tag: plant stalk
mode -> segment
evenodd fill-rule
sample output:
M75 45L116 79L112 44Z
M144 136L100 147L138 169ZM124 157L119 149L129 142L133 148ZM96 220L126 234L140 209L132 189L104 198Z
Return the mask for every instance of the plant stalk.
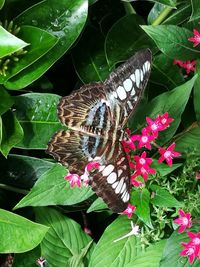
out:
M168 7L166 7L160 14L152 23L152 26L155 26L160 25L167 16L172 10L174 8Z

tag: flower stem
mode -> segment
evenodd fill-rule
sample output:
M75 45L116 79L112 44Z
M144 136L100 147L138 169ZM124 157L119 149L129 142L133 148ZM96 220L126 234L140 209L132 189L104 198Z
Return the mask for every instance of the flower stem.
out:
M16 188L15 187L4 184L0 184L0 188L3 189L14 192L20 193L25 195L28 194L29 191L27 190Z
M127 2L123 2L124 8L126 13L126 15L135 14L136 14L135 10L134 9L131 4L132 3Z
M153 26L157 26L157 25L161 24L161 23L167 16L171 11L173 8L169 7L165 7L165 8L160 14L152 23Z

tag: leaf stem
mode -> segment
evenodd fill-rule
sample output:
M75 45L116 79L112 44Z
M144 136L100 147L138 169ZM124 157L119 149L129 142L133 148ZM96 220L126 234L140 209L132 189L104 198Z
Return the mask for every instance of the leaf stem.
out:
M126 15L135 14L136 14L135 10L134 9L131 4L132 3L127 2L123 2L124 8L126 13Z
M0 188L10 191L20 193L25 195L28 194L29 191L27 190L22 189L11 186L4 184L0 184Z
M161 23L167 16L172 10L173 8L167 6L152 23L153 26L157 26L157 25L161 24Z

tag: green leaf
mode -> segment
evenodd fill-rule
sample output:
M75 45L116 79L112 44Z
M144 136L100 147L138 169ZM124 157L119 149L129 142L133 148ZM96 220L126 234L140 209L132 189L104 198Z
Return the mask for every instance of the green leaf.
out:
M191 266L188 261L187 257L184 257L180 256L180 252L185 248L182 246L181 247L181 242L187 242L189 241L189 237L185 233L179 234L176 230L167 241L166 246L165 246L162 259L160 263L160 266L165 267L173 266L182 267L189 267ZM199 227L194 227L190 228L190 231L194 232L198 232L200 231L200 227L198 226ZM198 267L199 265L199 261L197 258L192 265L192 267Z
M196 123L192 124L192 125L176 138L176 151L179 151L183 157L187 157L189 152L194 153L197 155L200 155L200 126Z
M40 246L37 246L37 247L30 251L23 253L18 253L14 255L14 260L12 266L13 267L35 267L36 265L36 260L40 258L41 254L41 251Z
M0 100L1 98L0 107L0 115L1 115L7 111L13 104L14 102L12 98L8 93L7 91L2 88L0 88Z
M150 209L149 205L150 199L150 195L149 191L145 188L141 188L143 189L133 190L132 189L131 196L131 203L135 206L136 206L135 214L148 226L152 229L152 225L150 215Z
M157 206L162 207L182 207L183 205L182 203L177 200L176 199L173 195L172 195L165 189L164 189L157 185L152 185L149 187L153 190L154 194L154 196L155 197L151 198L151 203Z
M82 262L84 262L84 258L86 251L87 253L88 248L91 244L91 238L81 230L81 228L79 224L65 216L53 209L49 208L36 208L35 210L37 223L38 222L51 227L43 240L41 244L41 248L42 254L47 261L54 266L64 267L71 266L66 263L73 257L77 257L82 255Z
M60 205L71 205L82 202L90 197L93 193L90 187L85 187L77 188L79 187L70 188L69 183L64 180L66 173L66 168L58 164L54 164L52 168L46 171L39 179L35 184L30 193L25 196L15 207L15 209L27 206L37 206Z
M165 5L159 3L155 3L152 8L148 15L147 21L148 19L148 24L152 24L160 14L166 7Z
M0 209L0 228L1 236L0 253L20 253L28 251L34 248L41 242L45 235L48 230L48 227L33 222L25 218L5 210Z
M12 148L18 143L22 140L23 136L23 130L20 124L15 115L11 111L7 111L7 112L3 114L2 119L2 140L0 148L2 154L3 154L6 158Z
M107 63L105 54L104 49L104 39L102 35L98 32L93 29L89 29L89 31L85 33L84 33L83 37L76 46L73 50L73 60L76 70L77 73L80 79L85 83L87 83L95 81L104 81L107 77L110 72L109 67ZM84 49L84 54L83 52Z
M172 167L169 167L169 165L162 163L158 163L158 161L157 160L153 160L151 167L152 168L156 170L156 174L154 175L158 176L159 175L161 177L165 176L171 173L175 170L181 166L182 166L182 163L177 164L173 164Z
M151 0L151 1L162 4L168 6L175 8L177 4L177 1L175 0Z
M60 98L58 95L41 93L29 93L24 95L18 96L14 98L15 101L16 115L23 129L24 133L24 137L21 142L18 142L17 147L21 148L36 149L43 149L47 148L47 144L50 139L55 132L59 129L64 128L58 120L57 113L57 104Z
M129 233L131 231L131 227L130 220L125 216L119 216L113 223L108 226L100 239L97 244L93 252L89 263L89 267L100 267L105 266L114 267L119 266L119 267L123 266L127 266L127 264L133 260L141 251L140 244L140 239L135 236L131 236L115 242L118 239Z
M192 32L187 29L173 25L160 25L158 26L141 26L144 31L153 39L159 49L165 54L169 57L173 59L187 60L191 60L192 58L196 58L200 55L200 51L195 48L193 48L192 43L188 41L188 38L192 36Z
M156 97L150 102L146 105L137 110L137 112L134 117L134 120L132 124L133 128L138 128L138 125L141 125L141 122L145 122L146 115L147 116L155 119L158 114L164 114L164 112L168 112L170 118L171 116L174 120L170 125L170 127L164 131L159 135L159 144L161 145L167 142L173 136L177 129L179 125L181 120L181 116L184 110L189 98L197 76L196 74L192 79L170 91L162 94Z
M199 102L200 96L200 89L199 91L200 85L200 61L198 60L196 65L195 67L195 71L198 75L198 76L195 82L194 87L193 96L194 108L197 121L200 121L200 100Z
M191 4L186 2L184 2L178 6L176 10L174 10L172 14L167 17L164 21L163 24L173 25L181 25L183 22L188 21L189 18L191 14Z
M196 20L200 18L200 8L199 1L197 0L191 0L192 8L192 15L191 13L190 21Z
M4 83L12 77L14 76L32 64L37 60L43 56L45 54L57 43L58 39L53 35L41 29L31 26L22 26L18 35L18 37L19 37L28 43L30 43L30 46L26 49L27 53L19 58L19 61L16 62L11 65L13 66L9 66L7 73L6 71L6 76L1 75L0 78L0 83ZM10 89L14 89L16 88L12 88Z
M5 3L5 0L0 0L0 9L2 9Z
M116 22L109 31L106 37L105 44L105 49L108 63L111 68L117 63L124 61L134 54L137 50L148 47L153 49L154 45L151 40L140 27L139 25L144 24L144 22L142 18L134 14L123 17Z
M97 198L88 209L87 212L88 213L96 211L100 211L103 210L108 209L108 207L106 203L104 202L102 198Z
M184 82L184 78L180 70L177 66L173 65L173 60L165 55L166 54L161 54L159 55L154 57L153 64L153 70L151 74L151 81L157 83L157 84L161 84L166 87L170 89L171 89L179 85Z
M4 57L13 53L27 46L29 44L27 43L13 35L9 32L7 31L0 25L0 40L1 38L0 47L0 58Z
M33 6L25 11L16 18L15 23L18 25L29 25L36 26L44 30L45 30L59 38L58 43L47 53L39 60L38 60L33 64L8 81L6 85L9 89L18 89L23 88L31 83L37 79L41 76L69 49L76 40L80 34L85 24L87 18L88 6L88 0L78 0L74 1L62 0L59 1L55 0L44 0Z
M0 158L0 166L1 164L0 173L0 183L8 185L13 186L16 188L29 189L34 185L35 181L46 172L52 168L55 164L55 163L37 158L27 156L17 155L10 154L7 159L3 157Z
M142 253L135 257L130 263L125 266L128 267L159 267L160 260L162 256L164 247L166 243L166 240L162 240L146 248L145 252Z

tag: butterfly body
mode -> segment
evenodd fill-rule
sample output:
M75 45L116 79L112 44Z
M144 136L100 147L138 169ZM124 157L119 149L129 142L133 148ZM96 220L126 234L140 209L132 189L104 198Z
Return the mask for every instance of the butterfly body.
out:
M131 58L111 73L104 83L93 83L85 85L70 95L71 96L62 97L58 105L58 116L61 122L69 127L69 131L60 130L53 136L48 145L47 153L51 154L57 160L69 169L71 173L83 174L86 164L90 161L94 161L98 160L101 166L98 172L94 173L91 178L90 183L96 194L102 198L114 212L121 212L126 209L130 196L130 170L127 158L122 145L120 141L128 139L127 133L123 130L129 118L133 113L143 92L150 74L151 54L150 50L146 49L138 52Z

